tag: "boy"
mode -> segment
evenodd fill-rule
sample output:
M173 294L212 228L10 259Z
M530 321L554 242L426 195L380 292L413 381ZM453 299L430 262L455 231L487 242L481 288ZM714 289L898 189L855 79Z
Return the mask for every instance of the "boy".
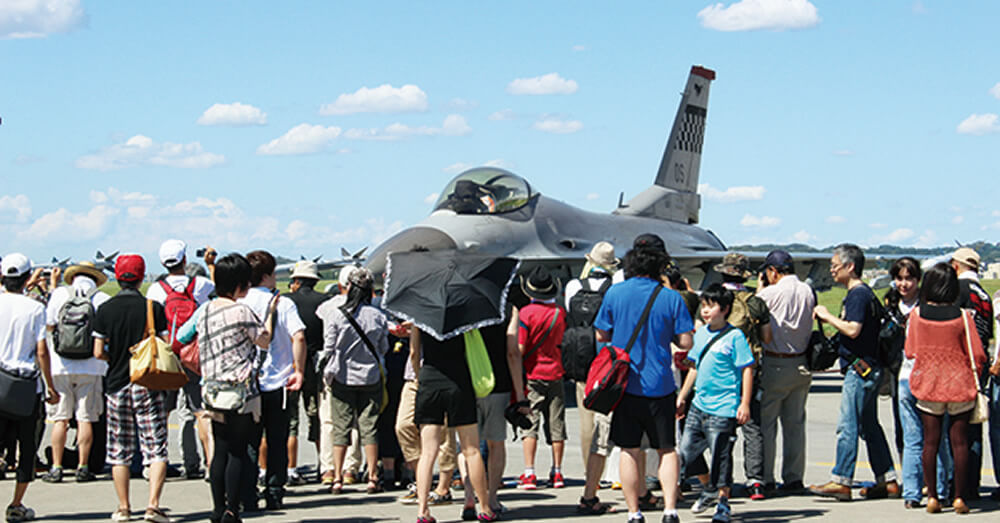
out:
M743 333L729 324L727 320L734 300L734 293L719 284L712 284L701 295L701 316L706 325L695 332L694 347L687 356L694 368L689 372L677 399L677 413L683 412L687 398L692 388L696 389L680 445L681 469L707 448L711 448L710 485L705 485L701 496L691 508L696 515L706 510L714 500L713 491L717 490L718 502L712 522L729 523L731 511L728 501L732 480L732 454L736 428L749 420L752 389L754 356Z

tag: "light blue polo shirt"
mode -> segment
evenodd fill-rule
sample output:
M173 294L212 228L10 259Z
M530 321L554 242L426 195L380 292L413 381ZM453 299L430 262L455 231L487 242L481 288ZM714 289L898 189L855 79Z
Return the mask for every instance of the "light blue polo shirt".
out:
M707 354L703 354L705 347L720 331L711 331L707 325L695 331L693 347L687 358L698 364L700 359L705 359L699 364L695 384L695 396L692 405L707 414L720 417L735 418L741 397L742 389L742 370L754 363L754 356L743 333L737 328L732 329L711 346Z
M631 360L626 393L638 396L656 398L667 396L676 390L672 369L673 361L670 344L675 335L693 331L692 318L679 292L664 288L657 297L646 324L641 330L629 354ZM598 329L612 332L611 344L620 348L625 348L653 291L661 283L645 277L634 277L609 287L593 325Z

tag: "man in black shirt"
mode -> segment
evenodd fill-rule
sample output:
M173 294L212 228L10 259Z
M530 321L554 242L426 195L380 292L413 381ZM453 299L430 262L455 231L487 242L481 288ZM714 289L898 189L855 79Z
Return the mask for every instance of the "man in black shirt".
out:
M305 326L305 335L307 355L302 390L298 393L290 395L290 400L300 396L306 412L308 424L307 440L315 444L319 455L319 423L318 414L320 379L315 368L316 356L323 348L323 325L321 320L316 316L315 312L319 305L331 297L314 289L320 278L315 261L301 260L295 264L291 276L290 293L284 294L295 303L300 317ZM288 485L300 485L306 483L297 471L299 411L296 405L292 412L290 422L288 444Z
M112 515L112 521L128 521L130 517L129 486L131 460L137 437L143 456L143 464L149 466L150 505L146 508L144 520L162 523L169 522L169 518L159 509L159 501L166 475L168 457L166 392L151 390L130 382L129 368L130 348L147 336L147 301L138 290L145 274L145 263L140 255L122 255L116 261L115 274L122 290L98 309L94 319L94 356L107 361L109 366L105 382L107 426L107 463L111 465L116 492L120 498L118 508ZM151 301L155 332L166 334L167 324L163 306Z

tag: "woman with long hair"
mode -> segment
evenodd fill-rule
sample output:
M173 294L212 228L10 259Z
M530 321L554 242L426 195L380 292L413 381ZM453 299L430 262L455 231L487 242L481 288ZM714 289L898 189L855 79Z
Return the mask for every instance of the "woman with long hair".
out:
M251 269L246 258L238 254L228 254L217 261L214 276L218 298L206 304L197 324L200 364L203 383L218 382L229 384L241 384L250 392L242 408L234 412L213 411L211 406L206 404L212 420L212 436L215 450L210 467L210 480L213 503L212 522L232 523L241 521L239 514L240 495L245 477L253 479L252 466L248 452L249 440L253 425L260 420L261 405L257 380L257 349L265 350L269 347L272 336L272 322L262 322L250 308L236 301L245 295L250 287ZM278 300L272 300L269 311L272 316Z
M927 512L935 513L941 510L936 481L936 461L942 429L942 418L945 413L949 414L951 422L949 433L954 466L955 495L952 505L956 513L967 513L969 509L964 500L968 475L969 453L967 437L970 415L975 403L979 376L986 362L986 355L976 331L971 314L953 305L959 293L957 274L949 264L939 263L924 274L920 292L920 305L910 313L905 349L906 356L914 360L910 380L910 386L922 419L924 440L922 454L923 476L928 495Z

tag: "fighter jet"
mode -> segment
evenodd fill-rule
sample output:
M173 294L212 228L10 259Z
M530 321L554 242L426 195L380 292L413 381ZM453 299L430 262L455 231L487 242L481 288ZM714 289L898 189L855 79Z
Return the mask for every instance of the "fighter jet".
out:
M119 249L108 255L105 255L99 250L97 250L95 256L94 264L98 269L109 272L113 274L114 272L115 259L120 252Z
M599 241L611 241L620 257L630 248L635 237L649 231L662 237L672 258L696 289L721 278L712 268L725 255L727 248L713 232L698 226L701 200L697 191L710 88L717 73L702 66L692 66L653 185L608 214L589 212L539 193L523 178L509 171L494 167L477 167L459 174L447 184L429 216L421 222L396 234L374 249L366 264L377 276L384 272L388 253L421 249L432 250L454 248L522 259L522 271L542 263L564 280L578 276L584 262L584 255ZM794 254L798 275L819 290L832 285L827 254ZM762 261L764 253L744 253L753 261Z
M316 263L318 271L322 271L337 270L346 265L352 264L360 266L365 261L364 254L368 247L364 247L352 254L344 248L341 248L342 258L334 260L323 260L321 255L315 257L311 260ZM288 277L294 268L295 263L278 264L275 268L275 274L279 277ZM300 261L308 259L304 256L300 255Z

